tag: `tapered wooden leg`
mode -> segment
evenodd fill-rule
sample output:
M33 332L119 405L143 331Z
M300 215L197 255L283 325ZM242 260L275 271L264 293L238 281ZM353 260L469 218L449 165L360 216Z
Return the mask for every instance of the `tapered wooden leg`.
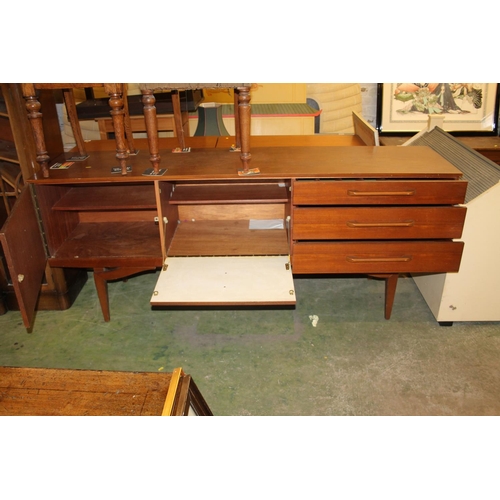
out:
M185 138L182 120L182 114L181 109L179 92L176 90L171 91L172 99L173 109L175 128L176 134L180 148L183 150L186 148L185 143Z
M77 111L73 90L70 88L62 89L63 97L66 108L78 151L81 156L86 156L87 154L84 143L84 141L79 121Z
M129 111L128 101L127 94L127 86L128 85L124 84L123 89L124 113L124 120L125 136L128 146L128 150L130 155L136 155L138 152L135 147L132 129Z
M237 87L238 99L239 119L241 139L241 152L240 156L243 167L243 173L247 173L249 170L249 163L251 159L250 148L250 122L251 118L250 91L250 87Z
M35 141L36 151L36 158L42 172L43 177L48 178L49 174L48 163L50 159L47 151L44 137L41 108L41 104L37 99L35 90L33 84L22 84L23 95L26 102L26 107L28 112L28 116L31 124Z
M393 274L386 278L385 285L385 319L390 319L398 281L399 275L397 274Z
M385 319L390 319L398 281L399 274L372 274L369 276L376 278L385 279Z
M142 96L143 110L146 128L148 142L150 155L150 161L153 167L155 173L159 173L159 166L160 162L158 132L156 109L155 104L156 100L152 90L142 90Z
M115 268L111 269L107 268L94 268L94 280L98 297L105 322L110 322L109 300L107 282L110 281L125 278L142 272L157 269L150 267L145 268Z

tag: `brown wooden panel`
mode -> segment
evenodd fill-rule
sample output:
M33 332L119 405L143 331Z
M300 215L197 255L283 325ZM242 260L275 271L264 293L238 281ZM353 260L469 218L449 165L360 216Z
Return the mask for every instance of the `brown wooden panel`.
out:
M178 386L173 388L170 383L172 379L172 373L100 371L34 368L0 367L0 416L118 416L161 416L163 412L167 395L180 404L170 415L186 415L189 406L193 407L197 415L212 415L212 412L190 376L182 372Z
M161 415L168 390L171 377L170 373L145 373L101 371L18 368L1 367L0 372L0 415L73 415L77 416L92 415Z
M459 204L464 202L467 185L467 181L391 181L374 181L325 180L321 181L296 181L293 185L293 204L300 205L420 205L424 204L437 205Z
M65 267L105 267L120 266L135 267L139 266L148 267L160 267L162 263L162 257L158 227L152 222L118 222L112 223L106 222L79 224L50 259L51 265Z
M10 123L8 117L0 115L0 137L5 140L10 142L14 142L14 138L12 132Z
M246 220L247 222L251 219L284 219L286 205L270 203L271 204L234 204L220 205L216 204L212 205L178 205L179 220L239 220Z
M31 328L37 301L46 265L46 256L30 189L24 189L16 203L0 234L0 238L23 320L25 328Z
M424 272L429 273L458 272L464 246L462 242L442 241L415 241L401 242L396 241L374 242L359 242L335 242L297 243L293 244L292 263L292 270L294 274L314 274L318 273L329 274L367 274Z
M233 184L183 184L177 185L170 202L178 204L206 204L213 203L217 204L234 203L273 203L281 202L283 203L288 201L288 190L286 185L257 183L249 184L231 183Z
M71 188L53 207L54 210L97 211L113 210L156 209L156 202L153 184L126 185L114 184L110 186L105 185L97 186L79 186Z
M219 256L230 255L234 256L243 255L287 255L289 250L286 231L281 229L249 230L249 220L235 220L233 221L215 221L185 222L178 225L174 238L168 252L168 256Z
M461 237L466 211L466 207L423 207L310 207L295 207L293 211L293 223L292 236L293 240L364 239L442 239L457 238Z
M37 201L43 223L49 254L54 255L57 250L66 239L71 232L79 224L78 213L73 211L56 211L51 209L67 192L69 188L66 186L54 185L34 186Z

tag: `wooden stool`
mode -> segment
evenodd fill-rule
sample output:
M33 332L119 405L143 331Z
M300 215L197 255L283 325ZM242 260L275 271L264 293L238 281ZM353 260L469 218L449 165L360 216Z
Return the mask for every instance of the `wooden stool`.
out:
M247 83L141 83L139 87L143 96L144 112L150 152L150 158L154 174L158 175L160 171L159 167L160 159L158 141L158 129L154 91L172 91L172 98L175 121L176 135L179 141L179 147L182 152L186 150L184 133L182 125L179 95L179 90L213 89L230 88L234 90L235 134L236 138L234 151L239 151L243 167L241 173L245 175L250 173L249 164L251 158L250 149L250 117L251 113L250 98L250 90L251 84Z
M129 154L136 154L135 150L127 107L126 88L123 84L71 83L29 83L22 85L22 92L25 100L35 139L37 154L37 161L41 168L43 177L49 177L48 163L50 158L46 149L42 120L41 105L37 98L36 93L37 89L57 89L62 90L64 100L75 139L80 157L87 156L86 150L76 109L73 88L83 88L103 86L110 97L109 103L115 132L116 148L116 157L119 163L123 175L127 174L126 165ZM124 138L127 137L128 144Z

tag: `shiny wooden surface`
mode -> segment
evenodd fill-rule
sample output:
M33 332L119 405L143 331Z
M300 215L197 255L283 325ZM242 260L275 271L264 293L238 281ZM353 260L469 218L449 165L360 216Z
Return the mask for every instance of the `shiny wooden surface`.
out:
M460 179L461 172L430 148L424 147L403 148L399 147L370 147L326 146L324 147L261 147L255 151L250 162L250 167L259 169L260 173L256 176L250 176L245 179L284 178L355 178L380 179L385 178ZM193 149L190 153L173 153L171 149L159 151L163 159L162 167L168 171L158 179L163 180L202 180L243 179L237 174L241 168L240 154L214 148ZM100 140L87 144L90 155L87 160L75 163L65 170L51 170L50 178L37 178L36 183L114 182L119 177L119 182L150 182L153 178L142 175L150 165L148 150L140 150L138 155L129 157L126 164L132 166L132 172L125 175L111 175L111 168L117 165L115 156L108 150L99 145ZM63 157L55 161L65 161Z

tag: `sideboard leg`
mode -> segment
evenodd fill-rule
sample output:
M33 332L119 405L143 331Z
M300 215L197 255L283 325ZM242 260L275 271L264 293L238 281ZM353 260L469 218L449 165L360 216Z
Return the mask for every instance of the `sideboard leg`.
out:
M386 278L385 289L385 319L390 319L397 285L399 276L398 274L393 274Z
M127 267L123 268L94 268L94 280L98 297L105 322L110 322L109 298L108 293L107 282L128 277L143 272L157 269L154 267L139 267L135 268L131 267Z
M385 280L385 319L390 319L398 281L399 274L371 274L370 276L374 278L379 278Z

